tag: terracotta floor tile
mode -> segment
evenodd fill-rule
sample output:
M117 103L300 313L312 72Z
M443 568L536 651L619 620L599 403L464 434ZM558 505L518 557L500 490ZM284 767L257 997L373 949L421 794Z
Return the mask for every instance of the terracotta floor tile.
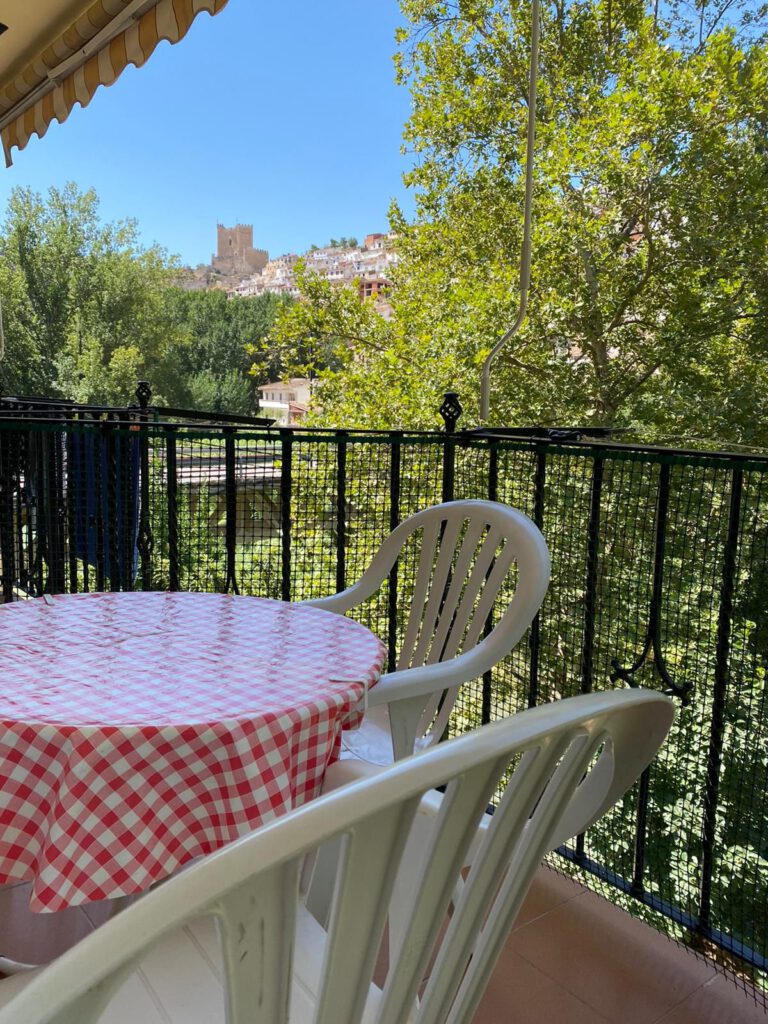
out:
M721 975L716 975L667 1014L656 1024L766 1024L768 1017L764 1009L756 1004L752 995L739 988L727 978Z
M515 931L509 939L509 947L557 981L578 998L616 1024L652 1024L712 977L713 969L659 935L655 930L620 911L592 893L584 893Z
M564 903L587 891L585 887L573 880L548 867L542 867L537 874L522 907L515 924L515 930L553 910Z
M507 949L502 956L475 1016L472 1024L608 1024L606 1019L524 959Z
M654 931L552 869L541 868L476 1015L473 1024L768 1024L764 1009L724 976ZM27 908L28 886L0 889L0 933L8 946L10 920L14 921L14 948L0 950L21 960L46 961L100 922L110 910L108 904L73 909L62 915L31 915Z

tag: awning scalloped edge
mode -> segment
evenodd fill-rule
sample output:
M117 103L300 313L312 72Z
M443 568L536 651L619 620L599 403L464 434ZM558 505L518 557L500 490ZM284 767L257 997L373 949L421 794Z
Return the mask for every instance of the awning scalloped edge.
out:
M14 148L23 149L33 135L43 138L52 120L64 123L75 105L87 106L99 86L113 84L129 63L139 67L147 61L161 40L175 44L185 36L197 15L204 11L213 17L225 7L228 0L160 0L157 4L124 29L58 83L54 83L30 106L4 127L1 134L7 167L12 163L11 153Z

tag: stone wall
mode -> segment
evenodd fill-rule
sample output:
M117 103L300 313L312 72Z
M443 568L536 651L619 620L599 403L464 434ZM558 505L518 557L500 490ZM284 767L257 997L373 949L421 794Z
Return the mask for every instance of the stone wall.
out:
M225 276L245 275L263 270L268 260L268 253L264 250L253 248L253 225L238 224L230 228L217 224L217 253L212 255L211 265L215 271Z

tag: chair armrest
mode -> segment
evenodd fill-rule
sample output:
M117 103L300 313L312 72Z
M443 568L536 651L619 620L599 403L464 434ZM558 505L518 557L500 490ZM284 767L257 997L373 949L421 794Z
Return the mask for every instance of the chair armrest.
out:
M361 586L362 579L346 589L335 594L319 598L303 600L295 603L304 606L308 606L343 615L366 600L371 595Z
M470 650L447 661L404 669L384 675L369 691L367 700L368 706L387 705L395 760L413 754L422 716L429 696L438 691L451 690L481 676L499 660L495 646L486 640Z

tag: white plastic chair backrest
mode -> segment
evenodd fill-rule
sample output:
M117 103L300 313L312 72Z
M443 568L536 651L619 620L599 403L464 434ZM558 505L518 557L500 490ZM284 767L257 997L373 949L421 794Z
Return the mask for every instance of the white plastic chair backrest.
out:
M206 914L218 921L226 981L228 1024L284 1024L288 1020L294 934L299 905L298 880L304 857L325 841L341 838L342 844L313 1024L359 1024L367 1001L380 997L373 1018L378 1024L469 1024L537 866L573 794L599 747L613 746L615 772L603 809L620 796L648 763L664 739L674 714L671 700L654 692L633 690L573 698L527 711L399 762L378 775L340 789L293 812L211 856L138 901L60 958L0 1011L0 1024L93 1024L123 980L137 967L148 947L165 934ZM390 964L383 992L370 986L397 871L413 869L400 859L422 796L441 783L447 787L407 925L403 950ZM511 775L445 932L447 910L479 820L512 766ZM421 999L416 996L435 948L438 952Z
M546 542L535 524L520 511L495 501L464 500L440 504L420 511L400 524L388 537L357 584L339 594L307 603L342 614L375 594L412 537L418 541L418 554L413 594L396 666L397 672L442 663L476 649L471 671L458 676L460 683L480 676L504 658L520 639L538 611L549 583L550 561ZM434 743L443 735L458 687L449 680L447 695L435 688L425 706L417 734L423 735L428 729ZM488 636L483 636L491 611L513 567L517 570L514 594Z

